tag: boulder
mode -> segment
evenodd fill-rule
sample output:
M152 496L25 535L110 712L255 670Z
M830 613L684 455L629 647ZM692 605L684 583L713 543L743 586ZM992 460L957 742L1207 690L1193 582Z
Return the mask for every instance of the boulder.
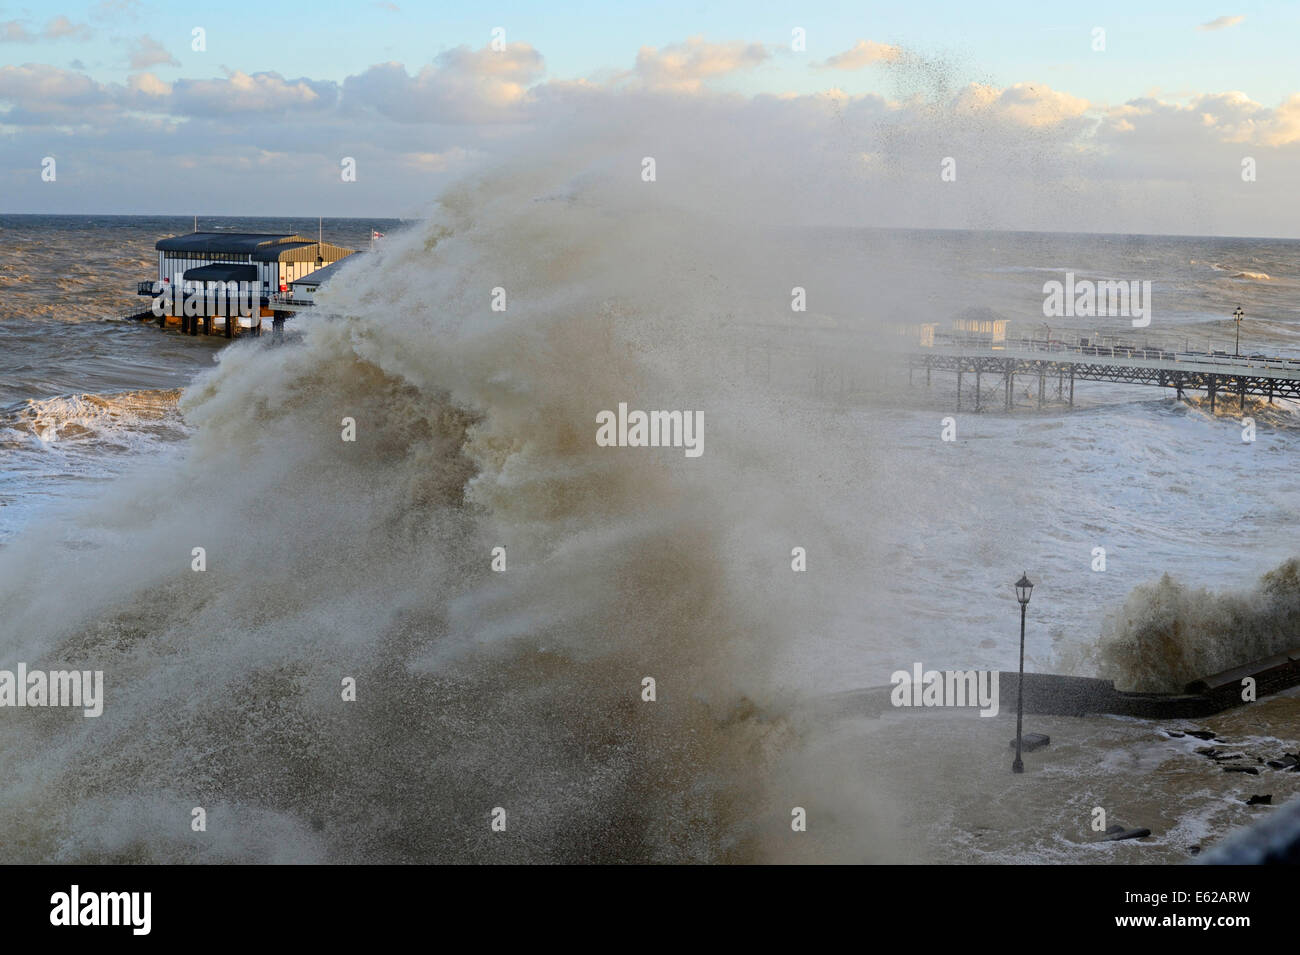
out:
M1038 749L1048 746L1050 743L1050 735L1039 733L1024 733L1022 736L1022 752L1032 752ZM1014 738L1009 741L1009 747L1014 750L1017 742Z
M1105 838L1106 841L1115 841L1144 838L1151 835L1149 828L1145 828L1123 829L1122 827L1113 826L1108 828ZM1112 832L1113 829L1119 829L1119 831Z

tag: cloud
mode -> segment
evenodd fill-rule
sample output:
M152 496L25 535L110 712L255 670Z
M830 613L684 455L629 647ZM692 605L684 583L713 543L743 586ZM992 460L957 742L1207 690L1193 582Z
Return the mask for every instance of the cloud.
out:
M897 62L904 55L901 47L860 39L853 47L814 66L822 69L857 70L874 63L888 63Z
M162 97L169 96L172 92L172 85L161 80L152 73L145 72L134 74L128 77L127 87L130 91L142 94L148 97Z
M956 96L953 106L959 111L977 111L1017 125L1028 127L1041 127L1054 125L1082 116L1089 108L1089 103L1085 100L1040 84L1017 83L1002 89L979 83L971 83Z
M147 35L143 35L136 40L135 48L130 52L130 69L135 70L149 69L154 66L160 65L181 66L180 62L167 52L160 42Z
M91 31L86 25L74 23L65 15L57 15L48 21L42 30L34 32L30 30L20 20L12 20L0 23L0 42L34 43L40 41L50 41L64 39L84 40L91 36Z
M1224 145L1272 148L1286 147L1300 142L1300 93L1294 94L1276 108L1266 107L1238 90L1195 96L1185 103L1170 102L1148 97L1133 100L1107 114L1105 126L1113 132L1137 134L1129 138L1149 140L1153 145L1162 140L1178 143L1180 148L1198 148Z
M91 18L97 20L106 20L137 19L141 14L143 9L140 0L102 0L90 9Z
M1288 168L1300 158L1300 92L1267 107L1239 91L1145 96L1108 108L1042 83L966 83L956 67L941 73L910 48L892 72L901 75L891 96L831 89L815 93L743 96L708 88L710 79L767 63L776 47L711 43L695 38L642 53L593 79L548 79L542 53L528 45L447 51L420 68L381 62L337 82L263 72L227 71L219 78L161 80L156 71L139 70L120 82L99 82L83 72L34 63L0 67L0 177L10 175L23 210L42 208L47 193L23 193L26 157L73 145L102 176L103 192L60 193L63 212L110 198L120 208L180 208L197 187L235 211L251 209L252 196L310 205L324 201L353 214L412 210L457 174L526 153L531 136L587 135L591 163L617 163L600 135L655 141L660 163L679 185L718 168L710 154L722 155L730 171L788 184L824 218L943 227L1059 227L1155 230L1224 229L1231 222L1248 231L1294 232L1297 206L1278 177L1261 177L1243 205L1234 174L1243 155L1258 157L1262 168ZM282 178L245 189L232 178L235 168L255 179L277 168L267 157L290 157L300 172L288 186ZM335 199L339 156L354 156L365 166L362 184ZM937 199L939 157L955 157L963 175ZM849 205L828 200L846 180L861 186ZM212 141L228 144L217 156L206 147ZM1200 197L1194 216L1185 196ZM923 82L934 72L944 83Z
M223 116L252 113L277 114L295 110L314 111L334 107L338 100L338 85L331 81L316 81L303 78L287 80L276 72L261 72L250 74L227 70L225 79L198 80L178 79L172 86L171 111L189 116Z
M343 84L343 104L347 110L371 110L401 122L425 122L459 124L493 123L517 120L531 84L539 80L544 72L544 61L540 53L528 44L515 43L498 52L487 47L477 50L462 46L445 52L412 77L400 63L378 64L358 75L348 77Z
M395 13L400 12L400 8L398 5L387 0L377 0L372 5L384 10Z
M1216 31L1232 27L1239 24L1245 20L1245 16L1239 15L1234 16L1221 16L1198 26L1197 29L1201 31Z
M702 36L692 36L682 43L659 48L644 46L638 51L633 73L638 82L651 89L663 89L684 92L698 92L705 80L758 66L770 59L771 53L760 43L706 43Z

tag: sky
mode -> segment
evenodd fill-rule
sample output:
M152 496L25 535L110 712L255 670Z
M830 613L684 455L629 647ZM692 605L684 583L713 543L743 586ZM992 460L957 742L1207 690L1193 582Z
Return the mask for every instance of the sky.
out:
M754 156L794 177L826 174L788 154L835 156L835 173L856 201L833 203L828 218L899 225L1300 236L1300 72L1293 67L1300 3L1142 2L833 3L707 2L542 3L248 2L157 4L134 0L0 7L0 212L417 216L446 185L493 161L516 159L561 128L589 138L601 125L643 129L645 143L622 142L627 149L670 154L688 141L715 144L736 163ZM940 163L952 158L956 172L939 192ZM342 178L344 159L354 160L355 179Z

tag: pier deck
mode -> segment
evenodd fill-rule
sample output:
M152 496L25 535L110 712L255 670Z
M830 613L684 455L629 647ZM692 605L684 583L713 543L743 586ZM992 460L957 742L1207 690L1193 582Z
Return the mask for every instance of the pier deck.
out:
M908 347L904 352L909 367L909 382L918 371L924 371L928 385L935 370L957 374L957 410L961 410L962 377L975 375L975 410L981 410L981 385L984 374L1002 378L1005 408L1010 410L1016 375L1038 380L1038 405L1044 404L1048 379L1056 379L1058 397L1073 404L1074 381L1083 380L1174 388L1180 398L1186 390L1205 391L1213 412L1219 395L1236 396L1243 408L1246 395L1300 399L1300 358L1261 355L1241 356L1139 347L1071 345L1060 342L1021 340L998 345L966 344L958 342Z

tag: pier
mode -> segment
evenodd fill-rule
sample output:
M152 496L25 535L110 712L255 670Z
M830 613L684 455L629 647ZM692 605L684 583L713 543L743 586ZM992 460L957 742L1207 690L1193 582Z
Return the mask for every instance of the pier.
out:
M1236 398L1243 409L1247 395L1266 398L1271 404L1275 397L1300 399L1300 358L1275 357L1262 355L1235 356L1217 352L1178 351L1143 345L1073 345L1058 341L1019 339L996 344L982 341L952 341L908 347L901 357L907 362L910 384L922 373L928 386L935 372L955 373L957 385L956 410L962 410L962 380L974 380L974 411L983 411L983 380L987 376L998 382L1003 394L1003 410L1011 411L1017 376L1037 387L1037 407L1044 407L1054 387L1056 400L1073 406L1076 380L1173 388L1180 399L1187 390L1205 392L1212 413L1218 400Z

